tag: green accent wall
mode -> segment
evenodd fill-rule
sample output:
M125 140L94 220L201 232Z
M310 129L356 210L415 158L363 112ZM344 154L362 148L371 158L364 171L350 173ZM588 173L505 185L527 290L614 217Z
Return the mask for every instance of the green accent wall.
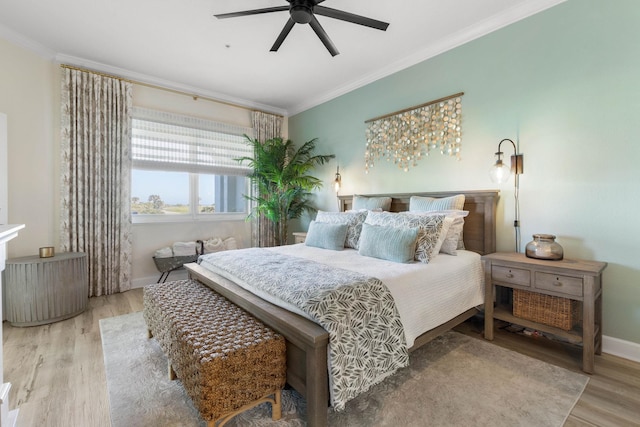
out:
M289 138L299 142L318 137L318 152L336 154L343 183L342 194L484 189L499 188L489 180L488 171L500 140L507 137L517 142L524 157L524 174L519 178L522 239L521 251L534 233L554 233L565 250L565 258L595 259L609 263L604 275L604 335L640 344L640 226L636 218L640 208L640 146L636 126L640 113L640 3L636 0L569 0L564 3L310 109L289 118ZM462 157L460 162L434 151L406 173L382 159L368 174L364 174L365 120L462 91L463 122ZM514 179L499 187L501 196L498 208L498 251L514 251ZM319 209L336 210L336 199L331 187L336 166L335 162L317 171L327 185L315 195Z

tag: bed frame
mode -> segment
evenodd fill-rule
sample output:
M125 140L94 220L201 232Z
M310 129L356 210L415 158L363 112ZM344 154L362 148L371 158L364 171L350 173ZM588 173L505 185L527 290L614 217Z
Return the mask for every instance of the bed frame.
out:
M307 402L307 422L309 427L323 427L327 425L327 410L329 399L329 390L327 368L327 347L330 336L321 326L305 318L265 301L223 277L204 268L195 263L185 264L191 278L200 281L247 311L284 336L287 343L287 383L303 395ZM458 194L465 194L465 202L464 209L470 212L465 221L463 236L466 249L482 254L495 252L496 240L496 209L498 197L498 190L482 190L478 191L417 193L407 194L374 194L366 196L392 196L391 212L408 211L410 196L448 197ZM419 336L409 351L416 349L471 317L476 313L476 309L472 308L447 322ZM341 210L351 209L353 196L339 196Z

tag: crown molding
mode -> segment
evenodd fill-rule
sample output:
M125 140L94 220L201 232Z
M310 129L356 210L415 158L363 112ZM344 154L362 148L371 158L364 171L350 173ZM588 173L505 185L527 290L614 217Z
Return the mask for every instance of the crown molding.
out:
M19 46L29 50L50 61L54 60L55 52L42 44L24 36L5 26L0 23L0 37Z
M137 82L186 93L195 96L204 97L245 108L260 110L287 117L305 111L383 78L424 61L521 20L555 6L568 0L536 0L519 4L492 17L468 27L444 39L437 41L412 55L401 59L383 68L337 88L319 97L308 99L304 102L287 109L259 103L217 92L187 85L81 58L59 53L14 31L0 23L0 37L34 52L46 59L55 62L115 75Z
M70 65L120 77L137 82L186 93L190 95L211 99L245 108L259 110L285 116L288 112L284 109L243 99L220 93L178 83L139 73L97 62L56 52L49 48L24 36L5 26L0 23L0 37L6 40L35 53L44 59L56 63Z
M167 89L199 97L208 98L212 100L230 104L240 107L259 110L281 115L286 116L287 111L283 109L239 98L234 97L221 93L179 83L136 72L121 68L112 66L98 62L63 54L57 54L55 57L55 63L63 64L121 77L131 81Z
M293 107L288 110L290 116L297 114L324 103L409 67L425 61L438 55L524 19L562 3L568 0L538 0L520 4L457 32L447 38L437 41L412 55L399 60L386 67L327 93L320 97L308 100Z

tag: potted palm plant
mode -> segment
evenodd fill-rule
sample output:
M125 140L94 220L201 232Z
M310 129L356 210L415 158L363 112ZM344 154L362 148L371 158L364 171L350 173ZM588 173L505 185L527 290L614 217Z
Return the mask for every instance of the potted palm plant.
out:
M289 220L299 218L305 210L314 210L310 201L311 191L322 187L322 181L309 173L318 165L323 165L336 155L315 155L316 138L306 142L297 149L292 141L279 138L270 139L262 143L258 140L247 137L248 142L254 149L254 158L243 157L236 160L247 163L253 171L249 176L254 186L255 194L244 196L255 204L250 216L258 216L262 215L270 221L274 229L275 245L287 244Z

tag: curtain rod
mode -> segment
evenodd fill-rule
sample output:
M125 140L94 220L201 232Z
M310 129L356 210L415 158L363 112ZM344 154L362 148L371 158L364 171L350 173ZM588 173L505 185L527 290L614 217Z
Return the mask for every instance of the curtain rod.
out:
M391 113L380 116L370 119L366 120L365 123L369 123L378 120L386 118L406 112L431 105L451 99L464 95L464 91L453 95L452 95L434 100L418 105L407 108Z
M153 84L129 79L113 75L92 70L64 64L60 64L60 67L78 71L92 73L104 77L111 78L130 83L151 88L186 96L189 96L196 100L200 99L221 104L254 112L260 112L270 114L284 119L284 116L247 107L230 102L220 100L213 98L190 93Z

